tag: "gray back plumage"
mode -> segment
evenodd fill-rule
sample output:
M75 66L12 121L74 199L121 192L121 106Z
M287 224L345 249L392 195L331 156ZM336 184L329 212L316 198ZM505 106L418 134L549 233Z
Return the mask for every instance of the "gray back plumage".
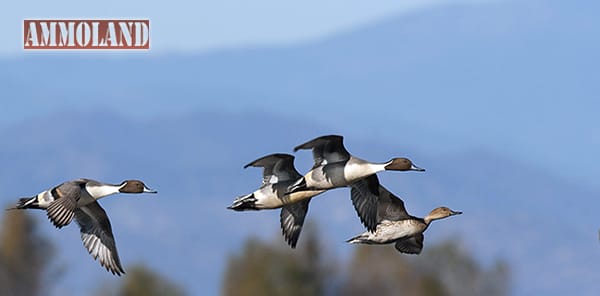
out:
M350 157L349 152L345 148L343 144L343 137L338 135L328 135L319 137L300 145L296 146L294 149L295 152L302 149L312 149L314 161L314 165L313 168L320 166L324 163L334 163L347 161Z
M74 215L74 211L81 196L81 192L86 183L84 180L74 180L65 182L51 189L51 193L55 200L49 205L46 211L49 220L58 228L62 228L70 223Z
M301 177L300 173L295 169L294 164L294 156L289 154L278 153L274 154L271 154L260 158L244 166L245 169L250 166L255 167L263 167L263 185L268 184L273 175L277 178L278 182L291 180L295 180Z

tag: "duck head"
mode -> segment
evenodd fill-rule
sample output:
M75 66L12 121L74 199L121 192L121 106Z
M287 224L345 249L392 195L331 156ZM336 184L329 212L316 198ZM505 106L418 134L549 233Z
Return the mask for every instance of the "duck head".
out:
M425 169L415 166L410 159L406 158L392 158L385 167L386 170L405 171L425 171Z
M121 183L122 187L119 190L119 192L124 193L157 193L157 191L148 188L142 181L138 180L126 180Z
M438 207L430 212L424 219L427 224L434 220L437 220L449 217L454 215L458 215L463 213L459 211L454 211L447 207Z

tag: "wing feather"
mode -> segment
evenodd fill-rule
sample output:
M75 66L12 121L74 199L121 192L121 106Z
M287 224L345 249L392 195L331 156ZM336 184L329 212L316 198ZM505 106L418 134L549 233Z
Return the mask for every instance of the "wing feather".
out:
M350 159L350 155L343 145L343 137L338 135L328 135L319 137L297 146L294 148L294 152L303 149L312 149L314 162L313 168L321 166L326 164L346 161Z
M295 203L283 206L280 214L280 218L282 233L287 243L293 248L295 248L308 210L310 199L306 199Z
M78 181L69 181L71 182L66 182L52 189L51 194L55 200L46 209L48 217L55 227L61 228L69 224L74 216L74 212L81 195L82 183Z
M244 166L245 169L250 166L255 167L263 167L263 184L269 184L276 183L281 181L294 180L301 177L300 173L294 168L294 156L289 154L278 153L276 154L271 154L260 158Z
M407 238L396 241L395 247L398 251L402 253L413 254L420 254L422 250L423 246L423 242L424 238L423 233L420 233L413 236L407 237Z
M381 221L381 220L398 221L412 218L407 212L405 208L404 202L398 197L382 186L379 186L378 213L378 220Z
M378 223L377 215L378 211L379 187L379 182L376 174L368 177L351 184L351 199L355 209L361 221L368 231L375 231Z
M112 231L110 222L106 213L96 201L85 206L79 208L75 210L75 217L76 221L80 227L81 237L83 244L94 259L99 261L102 266L112 273L118 276L125 273L124 269L121 265Z

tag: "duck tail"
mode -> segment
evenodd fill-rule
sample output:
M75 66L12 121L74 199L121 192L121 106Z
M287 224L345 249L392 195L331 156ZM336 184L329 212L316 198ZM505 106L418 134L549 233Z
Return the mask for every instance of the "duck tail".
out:
M256 204L257 199L255 198L253 193L247 195L236 198L233 202L231 206L227 207L227 209L230 209L236 211L254 210L258 210L258 208L256 208Z
M354 237L347 240L346 241L346 242L351 244L360 243L369 243L367 239L368 239L368 233L364 233Z
M8 210L25 209L31 208L40 209L37 196L32 197L20 198L15 206L11 208L6 209Z
M287 192L284 194L288 195L292 193L293 193L306 190L307 189L305 177L302 177L299 179L287 188Z

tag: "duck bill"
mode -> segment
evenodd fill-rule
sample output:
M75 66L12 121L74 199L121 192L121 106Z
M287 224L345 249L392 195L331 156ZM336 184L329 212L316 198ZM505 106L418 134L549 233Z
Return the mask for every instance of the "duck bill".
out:
M418 167L413 164L413 166L412 164L410 170L415 171L423 172L426 170L423 168Z
M451 214L454 215L459 215L463 213L462 211L451 211Z

